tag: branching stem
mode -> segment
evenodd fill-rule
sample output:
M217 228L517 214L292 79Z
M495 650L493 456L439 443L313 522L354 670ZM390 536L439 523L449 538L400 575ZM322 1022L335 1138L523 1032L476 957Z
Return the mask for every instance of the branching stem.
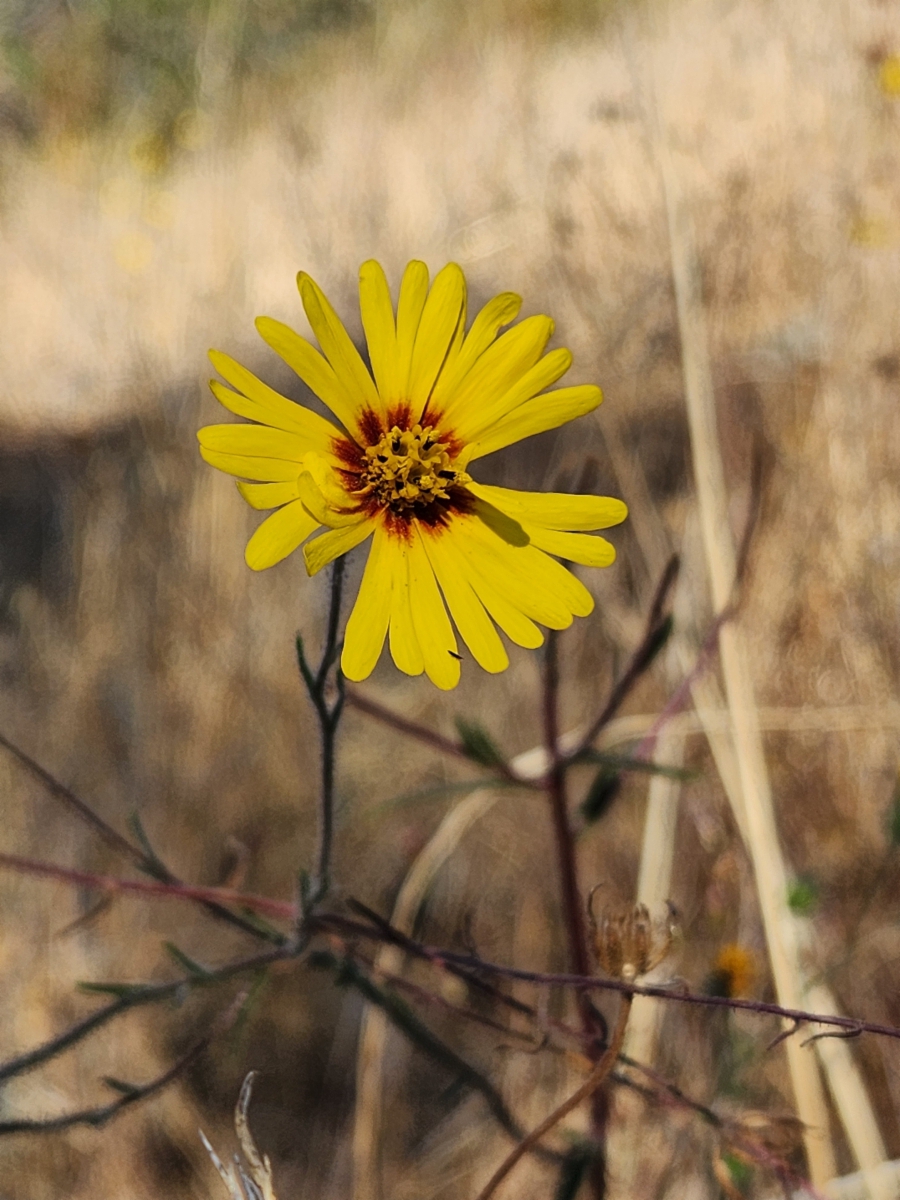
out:
M301 637L297 635L296 644L299 669L317 714L320 730L321 773L314 875L307 896L303 898L304 916L313 910L327 894L330 888L334 833L334 787L336 734L345 699L344 680L339 665L335 665L340 651L339 628L344 572L344 555L335 560L332 567L329 610L325 643L319 665L314 674L307 662ZM337 697L331 702L328 695L332 669Z

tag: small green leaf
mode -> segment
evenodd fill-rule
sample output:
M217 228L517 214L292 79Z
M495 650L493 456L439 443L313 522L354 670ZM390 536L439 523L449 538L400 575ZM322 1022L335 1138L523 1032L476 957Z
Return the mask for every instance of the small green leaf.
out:
M147 860L145 871L153 877L165 882L169 877L169 873L164 863L160 860L150 842L137 812L133 810L127 818L127 824L138 842Z
M647 648L645 660L646 666L651 663L666 645L673 631L674 625L674 618L670 613L655 630Z
M134 1085L111 1076L107 1076L103 1078L103 1083L109 1088L125 1096L136 1096L140 1094L141 1089Z
M597 1157L597 1147L585 1142L581 1142L570 1149L563 1161L553 1200L575 1200L590 1168Z
M213 972L195 961L182 951L178 946L171 942L164 942L164 948L177 965L184 969L191 978L200 981L210 980L213 976Z
M141 990L139 985L82 981L78 981L75 986L81 991L93 994L103 994L115 996L121 998L125 998L138 994Z
M466 722L462 717L457 717L455 722L464 751L469 758L482 765L494 767L506 765L504 756L483 727L475 723Z
M601 751L587 750L573 758L573 762L597 763L622 772L636 772L654 775L659 775L682 782L690 781L698 777L698 772L693 768L675 767L657 763L650 760Z
M589 788L587 793L580 806L580 812L586 823L591 824L603 817L620 792L622 782L620 772L604 765L600 768Z
M788 889L788 905L791 910L799 915L809 915L815 908L818 902L819 894L818 886L814 880L808 876L801 876L791 882Z
M753 1171L751 1166L736 1155L727 1152L722 1155L722 1160L725 1165L734 1184L742 1192L746 1192L749 1188L753 1178Z
M888 814L888 832L891 845L895 847L900 845L900 775L899 773L892 795L891 803Z

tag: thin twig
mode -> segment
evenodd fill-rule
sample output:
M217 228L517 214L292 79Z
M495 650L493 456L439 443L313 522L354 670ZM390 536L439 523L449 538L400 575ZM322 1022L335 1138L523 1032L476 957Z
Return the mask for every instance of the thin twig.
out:
M535 1016L535 1008L504 992L491 983L468 970L449 963L444 965L448 973L462 980L468 985L516 1012L529 1016ZM403 948L409 945L412 953L416 954L418 944L412 939L379 914L357 899L350 897L347 902L349 908L363 916L372 923L382 932L384 943Z
M525 1154L530 1150L566 1116L583 1102L597 1092L612 1070L623 1042L632 1000L630 996L622 995L618 1018L610 1043L581 1087L574 1093L514 1148L478 1195L477 1200L489 1200L498 1186Z
M235 904L276 918L296 919L297 907L291 903L232 889L185 884L180 882L133 880L98 874L13 855L0 854L0 867L35 876L55 879L75 885L102 891L108 894L131 893L157 898L177 899L208 904Z
M278 961L291 957L292 951L281 946L228 964L208 972L206 976L189 975L163 983L137 984L132 987L122 986L122 990L113 1001L71 1026L61 1034L37 1047L0 1064L0 1083L24 1074L57 1057L95 1031L133 1008L160 1002L193 988L221 982L241 974L261 970Z
M807 1024L820 1025L900 1039L900 1027L843 1016L825 1014L785 1007L768 1002L695 993L685 988L668 988L657 985L631 983L616 979L563 973L536 972L493 963L472 955L417 943L409 939L404 945L408 953L442 968L453 965L477 972L541 986L571 988L587 991L610 991L631 995L641 995L662 1000L709 1008L719 1008L774 1016ZM383 938L381 932L331 913L317 915L316 922L323 928L329 928L379 941Z
M634 652L623 674L614 686L604 707L573 750L566 755L566 759L575 759L591 746L593 741L614 716L637 682L655 658L668 631L670 618L664 615L667 601L678 574L680 559L674 554L668 561L656 589L642 640Z
M347 687L345 698L348 705L403 734L432 747L443 753L463 760L471 765L475 763L483 768L487 764L502 778L514 784L530 788L535 787L535 780L522 778L511 766L502 761L493 761L489 764L473 758L462 743L455 741L397 713L364 695L354 688Z
M546 779L546 785L550 806L557 853L557 863L562 893L564 919L567 932L570 959L578 975L589 975L590 967L587 943L584 907L578 884L575 845L569 820L565 768L559 752L558 701L559 675L557 635L552 629L548 634L545 656L543 690L544 740L549 763Z
M407 1039L456 1076L459 1082L482 1095L492 1116L511 1138L519 1142L525 1134L509 1111L501 1095L487 1077L434 1034L398 995L378 986L352 959L339 959L329 952L317 951L309 957L310 966L336 971L338 985L352 986L370 1003L381 1009L394 1025ZM559 1156L546 1151L535 1150L543 1157L558 1161Z
M0 744L36 777L49 792L62 802L101 837L104 842L150 876L168 884L181 885L182 881L164 865L155 854L150 854L117 831L102 818L80 797L5 735L0 732ZM239 928L255 937L275 941L280 940L281 936L258 926L215 902L195 897L216 918Z
M103 1081L111 1088L119 1093L117 1099L106 1104L44 1119L25 1118L0 1122L0 1136L18 1133L43 1133L58 1132L79 1125L86 1125L98 1128L103 1126L126 1109L160 1091L185 1071L208 1047L215 1038L232 1027L246 996L242 994L237 996L224 1013L220 1014L209 1033L197 1041L167 1070L145 1084L137 1085L110 1078Z
M117 1099L107 1104L85 1109L51 1118L37 1119L22 1118L0 1122L0 1136L21 1133L34 1133L43 1134L62 1131L80 1125L85 1125L100 1128L133 1104L148 1098L161 1090L186 1070L207 1048L212 1040L211 1034L197 1042L165 1072L143 1085L110 1085L126 1088Z

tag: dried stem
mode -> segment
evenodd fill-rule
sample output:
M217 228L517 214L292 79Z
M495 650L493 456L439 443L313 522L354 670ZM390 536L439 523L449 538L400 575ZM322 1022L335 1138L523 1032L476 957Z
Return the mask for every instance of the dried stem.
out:
M127 1108L157 1093L180 1075L206 1050L212 1040L212 1035L208 1035L197 1042L167 1070L146 1084L140 1085L123 1084L112 1080L107 1081L108 1085L121 1093L118 1098L106 1104L50 1118L40 1119L21 1118L0 1122L0 1136L9 1134L58 1132L80 1125L102 1127Z
M623 995L615 1028L608 1046L581 1087L574 1093L514 1148L478 1195L477 1200L487 1200L525 1154L529 1151L566 1116L584 1101L594 1095L601 1087L611 1072L617 1058L623 1042L632 1001L631 996Z
M623 674L613 688L602 710L583 736L578 744L566 757L570 759L576 758L585 751L614 716L635 685L653 661L665 642L670 626L670 618L665 612L668 599L677 577L680 563L677 555L673 555L668 561L654 595L643 638L633 654Z
M345 698L348 705L397 731L441 752L463 760L470 764L476 762L482 767L488 765L497 775L511 783L530 788L534 786L535 780L523 778L512 767L501 761L486 762L474 758L462 743L446 737L397 713L364 695L354 688L347 688Z
M297 915L297 907L290 903L231 889L184 884L180 882L168 882L126 879L89 872L13 855L0 854L0 867L30 875L55 879L83 887L102 891L108 894L129 893L155 898L179 899L194 902L200 901L205 905L230 903L277 918L294 919Z
M575 838L569 816L566 767L559 748L559 669L557 632L550 630L546 646L543 696L545 746L549 764L546 779L557 851L557 859L570 957L577 973L588 976L590 967L584 906L578 883ZM591 1172L591 1182L595 1200L603 1200L605 1193L605 1145L609 1114L606 1097L597 1088L584 1092L593 1098L591 1119L592 1133L598 1147L602 1148ZM580 993L577 998L580 1017L591 1057L595 1057L608 1037L605 1019L593 1006L587 993Z
M53 795L62 802L101 837L104 842L148 875L164 883L180 887L184 886L181 880L165 866L158 856L134 844L105 821L80 797L6 736L0 732L0 745L16 758ZM199 896L193 896L212 916L256 937L276 942L285 941L283 935L247 920L239 914L233 913L219 902Z
M210 1032L196 1042L168 1069L145 1084L137 1085L108 1077L104 1081L109 1088L119 1093L117 1099L106 1104L44 1119L17 1119L0 1122L0 1136L9 1134L58 1132L81 1124L100 1128L129 1107L157 1093L184 1072L207 1048L214 1039L232 1027L246 998L246 993L241 993L214 1022Z
M570 959L578 975L589 975L590 965L587 946L584 907L578 884L575 845L569 821L565 768L559 750L558 703L559 673L557 635L552 629L548 635L546 648L543 693L544 739L550 766L546 778L546 786L551 810Z
M868 1033L900 1040L900 1027L851 1017L826 1014L786 1007L762 1001L718 996L691 992L685 987L675 988L565 973L536 972L493 963L473 955L425 945L409 939L403 943L408 953L442 968L454 966L473 972L549 987L572 988L581 991L616 992L628 995L643 995L662 1000L709 1008L720 1008L778 1017L796 1022L798 1030L806 1025L820 1025L856 1034ZM367 937L380 942L383 938L383 933L359 922L350 921L336 914L324 913L317 916L316 921L320 926L353 936Z
M24 1074L57 1057L95 1031L129 1010L169 999L196 987L212 985L242 974L261 970L273 963L289 957L291 952L285 948L280 947L229 963L210 971L203 977L193 974L162 983L124 985L96 986L96 990L108 990L116 993L116 998L104 1007L71 1026L61 1034L37 1047L0 1064L0 1083Z

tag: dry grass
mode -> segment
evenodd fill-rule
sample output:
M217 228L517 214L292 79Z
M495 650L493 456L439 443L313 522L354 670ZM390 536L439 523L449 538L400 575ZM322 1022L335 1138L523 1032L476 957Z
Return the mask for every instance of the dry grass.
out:
M898 266L900 262L900 102L878 89L880 57L897 48L896 13L888 3L674 0L661 27L639 6L616 4L597 19L580 7L383 3L373 20L320 38L279 82L206 83L207 113L181 123L182 143L162 173L135 151L145 133L136 112L87 137L64 132L27 147L3 143L0 249L0 577L0 724L119 825L136 808L160 852L185 876L216 883L242 864L249 888L289 896L298 863L311 853L316 735L292 666L292 634L321 635L322 587L294 561L252 578L240 555L253 519L227 481L200 466L191 431L216 411L202 387L206 346L223 347L300 394L253 338L252 317L264 311L304 328L292 277L307 268L350 316L357 265L374 254L395 278L409 256L463 264L476 300L508 286L557 319L558 341L573 348L578 379L600 381L608 398L597 416L484 465L496 482L576 482L626 497L634 515L618 537L620 564L592 580L599 614L565 637L566 723L586 718L639 629L657 565L671 545L686 550L679 609L685 627L705 621L706 583L695 520L666 220L652 135L649 63L656 60L658 100L694 220L733 527L744 521L753 445L764 454L763 505L741 624L759 701L766 706L888 706L897 689L896 598L900 582ZM181 1086L104 1132L0 1145L0 1195L201 1198L219 1187L195 1133L201 1122L215 1145L227 1144L231 1107L247 1067L261 1070L252 1117L260 1145L272 1156L279 1196L347 1197L358 1004L316 976L274 975L241 1036ZM785 858L816 884L815 961L846 1011L899 1023L896 904L884 827L897 767L896 726L768 732L765 744ZM2 1056L47 1036L93 1002L73 994L74 979L141 978L168 970L159 946L168 937L200 959L219 960L239 943L179 909L121 901L75 932L59 933L91 899L2 877ZM535 799L503 795L438 877L425 917L430 938L460 939L468 927L485 953L544 966L562 965L556 892L543 867L548 832ZM446 801L381 812L380 802L456 771L348 715L342 754L338 872L369 902L388 910L409 864L446 809ZM700 985L721 945L738 939L758 956L758 993L767 991L764 943L751 875L708 754L695 738L685 754L704 774L684 790L671 895L684 913L685 945L677 971ZM474 1100L462 1101L392 1038L387 1078L393 1118L382 1151L388 1196L466 1197L503 1146ZM743 1110L788 1105L784 1058L761 1053L770 1032L744 1021L719 1024L666 1012L660 1033L659 1067L700 1095ZM56 1112L96 1096L102 1074L150 1077L206 1019L203 1003L114 1025L97 1044L2 1093L6 1111ZM470 661L451 701L382 664L370 686L385 700L447 730L454 711L479 716L514 754L538 742L535 659L521 651L500 680L479 679ZM612 1180L624 1196L715 1196L705 1132L680 1116L624 1110ZM115 870L112 859L3 760L4 849ZM584 873L626 900L636 889L646 782L635 780L583 847ZM497 1069L523 1122L537 1121L572 1083L572 1072L497 1051L488 1038L471 1053ZM900 1156L895 1048L869 1039L856 1048L890 1156ZM634 701L643 712L660 704L668 683L663 669ZM547 1195L547 1175L522 1167L516 1195ZM834 1124L840 1170L854 1165ZM646 1150L627 1185L635 1145Z

